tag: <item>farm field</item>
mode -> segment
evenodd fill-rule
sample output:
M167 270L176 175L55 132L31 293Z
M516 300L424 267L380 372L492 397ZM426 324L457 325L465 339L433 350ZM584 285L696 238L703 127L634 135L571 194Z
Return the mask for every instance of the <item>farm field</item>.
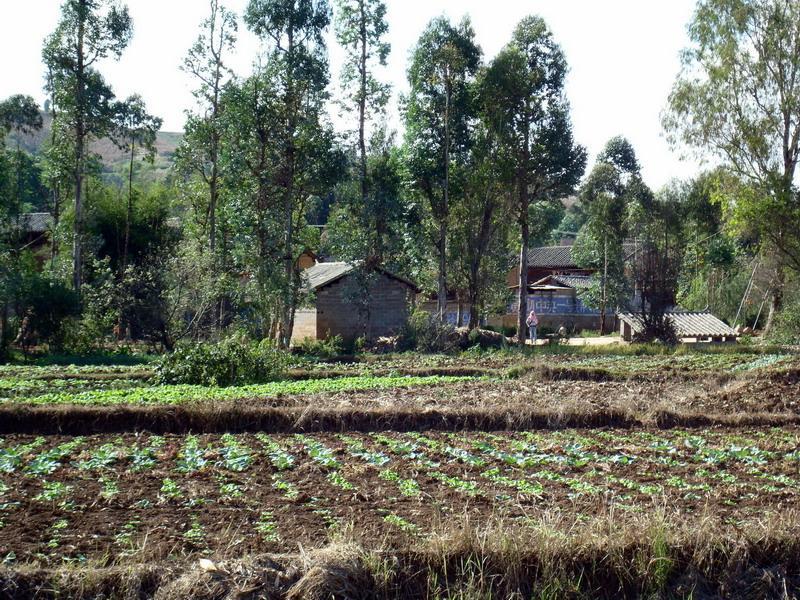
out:
M787 570L763 583L775 563L791 569L800 521L800 362L793 352L739 348L734 351L685 351L678 353L573 350L519 354L511 352L370 356L344 362L297 362L280 382L234 387L156 385L150 365L72 367L21 365L0 367L0 599L49 591L39 597L105 597L216 598L236 589L258 589L245 598L323 597L338 586L360 586L380 597L506 597L516 590L525 598L550 588L595 596L600 588L636 598L658 589L682 598L706 587L712 593L742 588L742 597L769 597L772 584L800 590L800 577ZM464 585L487 595L458 595Z
M298 546L320 547L344 530L372 547L409 544L432 534L434 524L466 516L477 522L498 518L522 528L533 525L552 512L580 523L612 512L630 516L667 507L676 518L691 519L710 514L731 527L800 507L800 429L723 431L668 431L570 430L543 432L270 435L174 436L4 437L0 446L0 559L7 566L17 562L50 565L90 563L96 565L183 559L192 555L226 558L262 552L290 552Z

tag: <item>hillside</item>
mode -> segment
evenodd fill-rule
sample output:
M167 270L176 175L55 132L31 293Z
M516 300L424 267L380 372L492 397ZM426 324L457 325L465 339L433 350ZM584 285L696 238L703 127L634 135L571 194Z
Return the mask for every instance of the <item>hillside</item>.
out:
M182 138L182 134L174 132L158 132L156 143L157 154L153 170L156 180L165 177L172 164L174 153ZM107 138L92 142L90 146L91 151L99 155L104 166L104 172L112 174L127 166L128 154ZM40 131L27 135L10 134L8 145L12 146L19 142L21 148L33 154L39 154L51 135L52 117L49 113L42 113L43 127Z

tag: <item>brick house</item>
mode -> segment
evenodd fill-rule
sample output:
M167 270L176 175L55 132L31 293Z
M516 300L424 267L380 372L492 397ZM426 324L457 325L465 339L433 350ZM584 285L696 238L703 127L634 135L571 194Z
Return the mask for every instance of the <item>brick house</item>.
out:
M372 340L398 333L405 324L411 311L415 296L420 291L415 283L379 268L370 275L366 284L354 264L343 262L316 263L303 271L304 290L310 297L309 305L297 310L292 338L292 343L300 343L304 338L321 339L337 335L349 342L363 335Z
M571 330L600 329L600 312L584 305L580 297L580 292L591 284L591 277L599 270L578 263L573 254L574 245L563 245L531 248L528 253L528 303L529 309L535 308L539 314L541 326L556 329L562 325ZM510 328L516 327L517 318L518 266L514 266L506 276L510 294L506 315L490 318L490 324ZM628 266L635 260L636 246L633 242L624 242L623 249L625 262ZM609 307L609 316L615 319L614 308Z

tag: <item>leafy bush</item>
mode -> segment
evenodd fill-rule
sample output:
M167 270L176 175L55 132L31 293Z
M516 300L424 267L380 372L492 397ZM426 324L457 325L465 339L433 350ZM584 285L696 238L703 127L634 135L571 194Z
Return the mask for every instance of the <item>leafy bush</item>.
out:
M61 282L43 277L35 276L26 281L20 315L29 317L32 329L38 334L39 341L48 343L54 348L58 349L64 346L66 333L65 324L80 314L80 303L77 294Z
M800 300L786 306L778 315L772 329L770 336L770 341L774 343L783 344L800 344Z
M458 337L455 333L455 329L452 325L440 321L437 316L427 312L418 310L411 315L400 336L401 341L400 345L403 350L417 350L423 352L450 352L456 349L458 342Z
M308 337L304 338L301 342L295 349L298 354L325 359L341 356L344 352L344 345L343 338L339 335L334 336L329 336L325 339L319 340Z
M287 353L277 349L270 340L254 343L242 337L232 337L217 343L196 343L182 346L160 360L156 369L156 382L164 384L190 384L212 386L226 386L240 384L269 382L279 379L286 370L289 360Z

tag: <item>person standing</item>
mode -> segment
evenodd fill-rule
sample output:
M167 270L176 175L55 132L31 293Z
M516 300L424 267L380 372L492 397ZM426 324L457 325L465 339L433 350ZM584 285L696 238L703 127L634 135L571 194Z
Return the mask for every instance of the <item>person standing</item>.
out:
M532 309L526 321L528 327L530 340L532 345L535 345L537 339L538 317L536 314L535 309Z

